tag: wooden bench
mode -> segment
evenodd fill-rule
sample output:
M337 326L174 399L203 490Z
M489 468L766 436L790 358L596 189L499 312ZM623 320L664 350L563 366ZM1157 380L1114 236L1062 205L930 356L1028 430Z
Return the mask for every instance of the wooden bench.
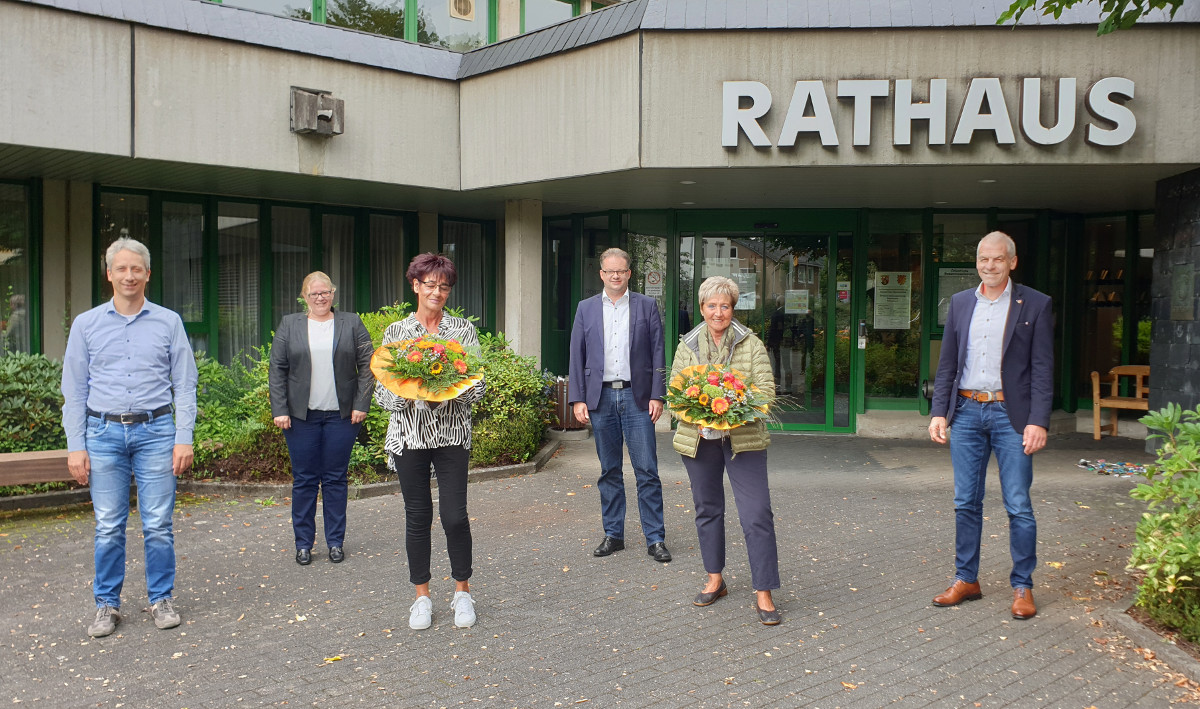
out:
M1093 409L1094 440L1100 440L1102 432L1107 430L1112 436L1118 433L1118 409L1149 411L1149 391L1148 382L1150 367L1146 365L1124 365L1112 368L1107 374L1102 376L1096 371L1091 372ZM1130 391L1134 396L1119 396L1121 377L1133 377L1134 381ZM1101 425L1101 408L1111 408L1111 424ZM1108 396L1102 395L1101 388L1103 382L1110 385Z
M49 482L64 482L74 480L67 468L67 449L47 451L11 453L0 453L0 485L4 486L30 484Z

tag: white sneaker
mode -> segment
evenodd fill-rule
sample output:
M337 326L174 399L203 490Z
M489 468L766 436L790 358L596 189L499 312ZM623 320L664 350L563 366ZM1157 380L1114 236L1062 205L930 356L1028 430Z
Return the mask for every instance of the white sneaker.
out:
M432 618L432 604L431 599L427 596L419 596L410 608L410 614L409 625L412 630L422 630L427 629L431 626Z
M452 601L451 606L454 611L454 623L456 628L468 628L473 626L476 622L477 618L474 608L475 602L468 592L456 591Z

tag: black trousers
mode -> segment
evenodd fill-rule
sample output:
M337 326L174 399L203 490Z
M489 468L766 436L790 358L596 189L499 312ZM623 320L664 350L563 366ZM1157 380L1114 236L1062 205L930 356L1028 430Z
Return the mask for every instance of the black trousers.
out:
M467 581L472 575L472 540L467 509L467 471L470 451L461 445L429 449L406 449L402 455L393 457L405 505L405 540L411 583L418 585L430 582L431 531L433 516L430 470L432 464L438 480L439 514L446 537L452 577L457 581Z

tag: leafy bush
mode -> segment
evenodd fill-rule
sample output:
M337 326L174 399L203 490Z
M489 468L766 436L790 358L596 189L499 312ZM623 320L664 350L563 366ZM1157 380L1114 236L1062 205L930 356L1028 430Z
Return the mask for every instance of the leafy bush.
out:
M1148 483L1140 484L1130 493L1132 497L1147 502L1147 510L1139 521L1129 567L1145 574L1139 586L1137 603L1159 622L1177 629L1191 642L1200 642L1200 585L1196 582L1200 572L1200 412L1169 404L1166 408L1143 417L1139 420L1156 433L1149 437L1163 441L1155 464L1148 466L1145 475Z
M15 352L0 357L0 452L20 452L62 449L66 447L65 433L62 428L61 411L63 403L61 392L62 364L44 356Z
M525 462L535 453L540 445L553 408L552 385L548 375L539 371L534 358L520 356L511 350L503 334L491 335L485 333L480 335L487 389L484 398L474 406L471 462L473 466L498 465Z
M256 348L252 367L248 369L239 356L231 366L225 366L203 355L196 356L199 375L197 397L197 418L194 432L195 466L194 477L203 477L209 463L263 444L270 448L270 441L263 441L264 436L280 436L271 422L267 376L269 346Z

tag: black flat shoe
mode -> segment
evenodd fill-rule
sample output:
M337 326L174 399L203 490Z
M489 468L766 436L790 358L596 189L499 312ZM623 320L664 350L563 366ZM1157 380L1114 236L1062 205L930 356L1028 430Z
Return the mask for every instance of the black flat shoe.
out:
M695 598L693 602L694 605L702 607L713 604L716 600L727 595L728 590L723 578L718 589L712 592L700 592Z
M672 557L664 542L658 542L649 546L647 553L655 559L653 560L663 563L671 562Z
M344 560L345 556L343 549L339 546L329 547L329 558L332 563L340 563Z
M597 557L602 557L610 555L625 548L625 545L623 540L606 536L599 546L593 551L593 555Z
M755 609L761 624L771 626L781 624L781 616L777 608L772 610L763 610L758 605L756 600L755 603Z
M307 565L311 564L312 558L310 549L298 549L296 552L295 559L298 564L303 565Z

